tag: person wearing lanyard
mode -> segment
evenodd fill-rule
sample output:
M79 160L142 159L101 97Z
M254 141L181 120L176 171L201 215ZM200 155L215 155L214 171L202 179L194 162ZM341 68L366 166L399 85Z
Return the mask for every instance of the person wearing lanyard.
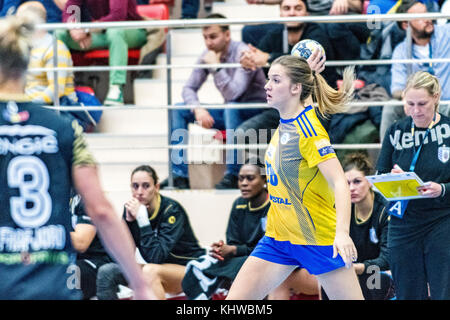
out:
M450 118L439 113L439 104L441 89L438 79L426 71L420 71L410 76L403 92L405 114L410 115L394 123L388 130L384 139L376 168L379 173L413 171L426 183L417 190L426 198L393 203L390 207L391 219L388 232L389 261L392 272L398 299L450 299L450 228Z
M405 87L408 76L418 71L427 71L436 76L439 80L442 88L441 95L442 100L450 100L450 64L443 62L434 62L430 63L422 61L425 59L441 59L450 57L450 24L439 25L435 25L431 19L415 19L408 21L397 21L399 29L406 31L410 26L412 43L406 38L396 46L392 54L392 60L412 59L417 60L417 63L404 63L396 62L392 64L391 73L391 80L390 91L392 98L400 100L402 92ZM405 115L401 106L386 106L383 109L380 127L380 140L382 141L385 134L390 125ZM424 4L413 0L403 0L395 13L408 14L427 14L427 8ZM450 117L450 106L441 104L440 113Z

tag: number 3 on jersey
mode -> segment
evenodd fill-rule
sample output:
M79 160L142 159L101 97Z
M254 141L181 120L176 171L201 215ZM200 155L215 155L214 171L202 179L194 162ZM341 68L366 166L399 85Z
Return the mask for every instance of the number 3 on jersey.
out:
M7 170L7 180L9 188L18 188L20 196L10 197L10 208L11 216L16 224L23 228L36 228L41 226L47 222L51 215L52 209L52 203L50 195L48 192L49 184L49 177L48 170L44 162L38 158L33 156L19 156L12 159L9 164Z
M267 180L271 185L276 186L278 183L278 178L275 172L270 163L266 161L266 168Z

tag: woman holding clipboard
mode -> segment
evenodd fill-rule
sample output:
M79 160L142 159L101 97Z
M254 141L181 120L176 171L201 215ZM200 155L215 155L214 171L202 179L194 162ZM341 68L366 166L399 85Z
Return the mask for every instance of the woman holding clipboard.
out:
M400 173L404 171L414 172L426 183L417 190L427 199L402 200L401 205L392 204L391 208L395 206L401 209L401 213L393 215L389 225L388 238L388 246L390 250L390 265L394 280L398 299L450 299L450 228L450 118L438 113L441 90L438 78L426 72L418 72L410 76L403 92L403 96L405 112L408 116L394 123L385 136L376 168L379 173Z

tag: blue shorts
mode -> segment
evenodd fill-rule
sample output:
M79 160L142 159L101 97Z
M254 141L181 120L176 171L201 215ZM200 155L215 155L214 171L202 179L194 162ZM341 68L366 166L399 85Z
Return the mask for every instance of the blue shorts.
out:
M336 258L332 258L333 254L333 246L299 245L292 244L288 241L278 241L270 237L264 236L258 243L251 255L274 263L285 265L295 265L306 269L310 274L317 275L329 272L345 266L344 260L338 254Z

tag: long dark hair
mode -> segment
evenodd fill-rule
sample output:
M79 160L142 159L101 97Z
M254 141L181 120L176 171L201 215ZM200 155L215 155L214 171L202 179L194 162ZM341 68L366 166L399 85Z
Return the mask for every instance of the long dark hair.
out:
M365 175L370 175L374 173L374 169L370 161L367 156L363 153L359 152L349 154L344 158L343 163L343 170L346 172L350 170L355 169L361 172Z
M132 171L131 176L131 177L137 172L142 171L146 172L153 178L154 182L154 184L157 184L158 182L158 177L156 172L151 166L147 165L140 165Z

